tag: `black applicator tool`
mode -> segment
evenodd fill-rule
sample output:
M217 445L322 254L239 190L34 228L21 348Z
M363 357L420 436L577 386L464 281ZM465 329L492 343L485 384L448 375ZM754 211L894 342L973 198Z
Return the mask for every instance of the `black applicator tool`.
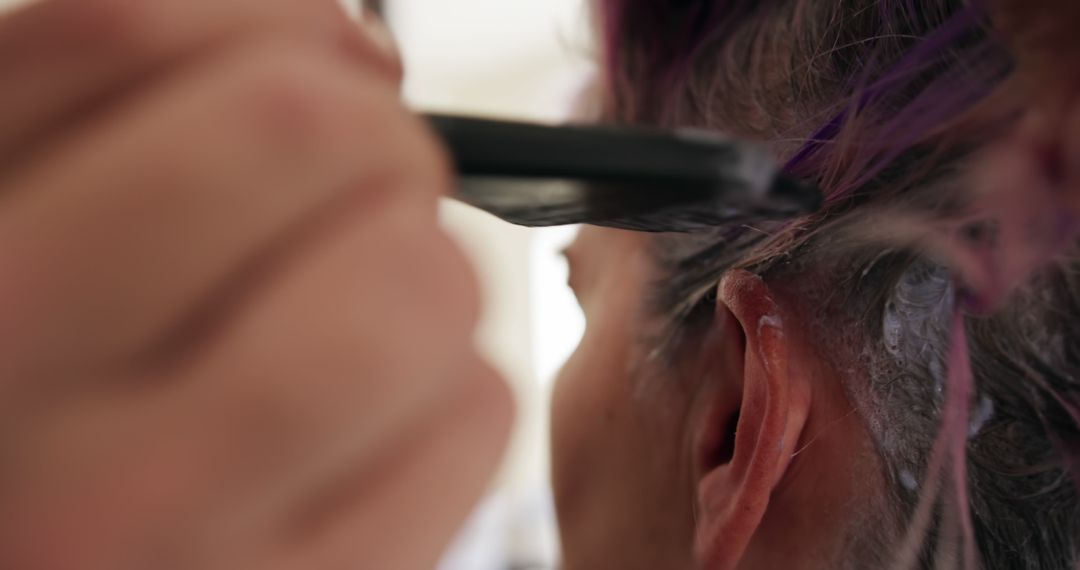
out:
M688 231L737 223L789 218L812 212L821 206L822 198L818 190L785 177L767 151L756 144L717 134L692 130L665 131L652 129L599 126L550 126L428 114L429 121L448 146L460 177L456 198L518 225L545 226L582 223L643 231Z

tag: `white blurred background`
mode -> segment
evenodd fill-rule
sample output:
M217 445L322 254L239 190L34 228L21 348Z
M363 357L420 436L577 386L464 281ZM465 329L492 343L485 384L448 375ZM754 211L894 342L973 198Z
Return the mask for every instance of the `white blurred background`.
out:
M548 403L552 378L580 337L584 323L566 284L566 265L557 252L572 239L575 228L534 230L515 227L467 207L447 202L444 211L445 223L467 250L479 272L487 303L477 342L515 388L519 404L518 422L505 466L490 493L445 559L440 570L472 570L541 569L557 567L557 540L548 474ZM386 18L400 45L406 68L405 96L416 109L558 123L571 115L592 74L595 60L587 5L581 0L383 0Z
M518 398L518 421L506 462L489 493L438 570L540 570L557 567L558 548L548 477L548 401L553 376L580 339L584 323L566 283L566 267L558 252L572 239L575 228L532 230L517 228L462 205L446 202L443 221L467 251L479 273L486 301L477 341L483 351L510 382ZM399 43L406 66L405 97L417 109L556 123L570 116L593 71L594 55L586 1L582 0L382 0L386 18ZM32 0L0 0L0 12ZM357 0L340 0L356 14Z

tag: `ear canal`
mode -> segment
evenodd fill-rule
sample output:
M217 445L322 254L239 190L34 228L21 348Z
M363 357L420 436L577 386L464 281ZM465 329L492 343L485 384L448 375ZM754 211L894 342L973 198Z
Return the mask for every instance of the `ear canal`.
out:
M717 467L730 463L733 458L735 447L735 440L739 416L738 410L730 418L726 420L721 434L714 443L711 449L707 449L703 466L707 470L711 470Z
M699 430L696 464L703 474L731 462L735 453L735 439L741 408L746 339L739 322L726 306L716 307L715 315L717 331L709 351L714 362L709 368L710 374L715 376L717 387L702 396L711 401L706 407L707 411Z

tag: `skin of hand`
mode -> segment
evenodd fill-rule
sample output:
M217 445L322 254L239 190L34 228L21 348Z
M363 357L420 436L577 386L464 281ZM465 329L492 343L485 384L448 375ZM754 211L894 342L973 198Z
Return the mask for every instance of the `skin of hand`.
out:
M973 174L974 185L986 214L997 221L998 246L994 248L968 247L957 256L968 283L983 294L983 302L992 306L1007 298L1008 294L1056 257L1074 248L1080 233L1080 106L1071 90L1063 90L1038 98L1032 97L1016 127L1000 141L986 150Z
M476 284L461 254L436 225L436 202L452 181L447 161L427 130L399 101L400 63L330 0L49 0L0 18L0 321L0 567L24 569L429 569L484 489L506 442L513 411L508 389L474 351L471 339L479 304Z

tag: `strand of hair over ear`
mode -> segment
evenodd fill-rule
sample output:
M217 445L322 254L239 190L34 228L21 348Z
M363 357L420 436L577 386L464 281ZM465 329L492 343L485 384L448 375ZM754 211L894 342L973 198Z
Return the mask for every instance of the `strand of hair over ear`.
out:
M973 383L963 310L990 311L1003 304L1010 294L1062 254L1077 245L1080 234L1080 181L1055 172L1061 162L1077 161L1080 157L1058 156L1079 147L1069 144L1069 138L1080 139L1080 133L1061 132L1060 125L1080 125L1072 116L1080 112L1077 96L1080 74L1074 67L1080 52L1080 41L1072 30L1080 21L1080 3L1068 0L1003 1L1000 8L1018 53L1020 89L1017 100L1029 109L1014 131L986 153L976 167L972 186L983 224L989 225L993 240L959 240L956 233L936 241L937 250L949 259L965 289L960 294L951 327L948 381L942 424L930 456L923 490L906 537L898 550L895 568L911 568L921 554L933 508L943 487L951 491L960 516L952 522L960 526L964 569L973 570L980 566L967 493L966 456L967 429ZM1080 442L1065 440L1043 418L1043 422L1076 485L1080 489ZM1080 427L1080 401L1047 386L1042 387ZM950 477L943 486L940 478L946 463Z
M945 402L940 430L933 446L923 479L922 491L905 535L895 553L892 565L893 570L907 570L913 567L924 553L926 540L931 525L935 505L939 503L943 491L950 491L953 505L959 510L956 516L947 518L944 524L957 525L959 529L942 529L944 535L958 534L961 540L963 565L966 570L976 570L980 564L974 530L971 520L967 489L966 450L970 411L969 404L973 391L973 379L962 310L958 307L953 314L950 330L950 348ZM947 466L950 477L942 482ZM928 553L937 557L942 549L939 543L939 552Z
M910 570L927 556L939 564L959 555L965 570L975 570L981 566L968 495L966 450L971 402L974 388L964 314L992 312L1005 304L1011 295L1044 268L1077 247L1080 232L1080 173L1062 174L1062 164L1080 164L1080 158L1062 154L1080 149L1080 132L1067 132L1067 126L1080 127L1080 71L1074 67L1080 59L1080 35L1072 32L1080 21L1080 3L1073 0L1003 1L997 6L998 16L1011 22L1006 31L1017 53L1018 68L1004 90L1013 107L993 110L1001 116L1014 117L1015 127L1006 131L998 142L975 158L971 176L963 185L970 189L973 211L942 226L929 216L897 208L860 223L858 230L885 241L917 242L952 268L959 287L951 328L946 393L940 427L922 479L922 490L903 539L897 547L891 568ZM1080 442L1064 438L1043 418L1044 427L1078 489L1080 485ZM1080 403L1073 395L1042 387L1080 428ZM935 507L946 503L958 512L935 521ZM940 541L926 541L933 524L940 524ZM830 139L841 136L843 127L836 123L833 131L817 138ZM857 189L866 182L860 178L838 186ZM960 542L960 552L950 551L953 536ZM844 168L837 171L866 172L866 168ZM794 157L794 167L807 158L805 154Z

